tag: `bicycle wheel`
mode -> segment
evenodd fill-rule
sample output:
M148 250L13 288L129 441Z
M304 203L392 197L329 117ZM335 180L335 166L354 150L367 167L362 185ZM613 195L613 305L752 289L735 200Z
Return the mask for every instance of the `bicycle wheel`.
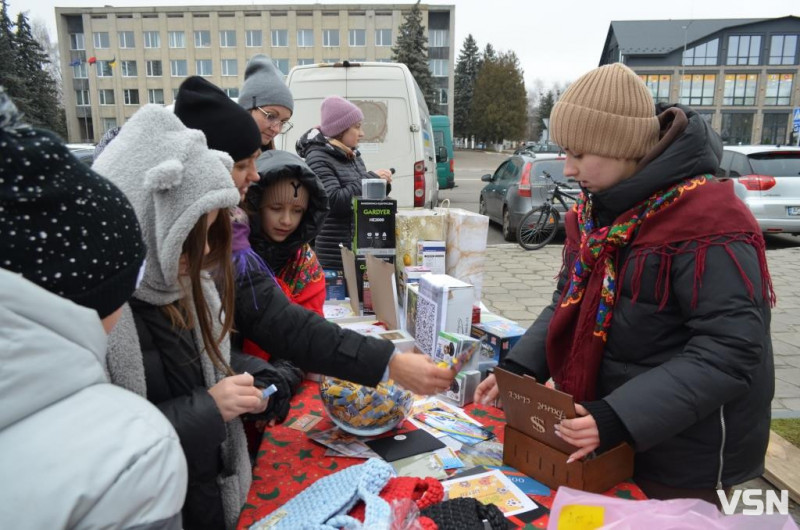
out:
M517 229L517 238L520 245L527 250L536 250L541 248L548 244L555 236L559 226L560 220L560 214L548 204L533 209L526 214L521 220Z

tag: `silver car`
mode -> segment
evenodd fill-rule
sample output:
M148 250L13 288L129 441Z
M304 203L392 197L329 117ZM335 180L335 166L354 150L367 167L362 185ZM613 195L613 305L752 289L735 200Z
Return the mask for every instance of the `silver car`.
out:
M800 147L767 146L761 145L748 145L744 146L725 146L717 177L733 179L736 193L747 205L758 222L763 232L800 234Z

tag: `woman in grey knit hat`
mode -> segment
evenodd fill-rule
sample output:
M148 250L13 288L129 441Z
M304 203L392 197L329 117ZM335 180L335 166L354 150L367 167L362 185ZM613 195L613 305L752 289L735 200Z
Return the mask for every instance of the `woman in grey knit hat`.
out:
M294 102L292 95L285 83L281 74L268 56L263 54L257 54L249 61L245 71L245 80L238 99L239 104L252 115L258 126L261 134L262 151L274 150L274 138L279 134L283 134L292 128L292 124L289 120L293 114Z

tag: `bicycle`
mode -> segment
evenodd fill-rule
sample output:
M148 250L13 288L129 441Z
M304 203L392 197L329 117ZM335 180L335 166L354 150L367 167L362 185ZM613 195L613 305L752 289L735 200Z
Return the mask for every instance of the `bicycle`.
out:
M553 185L552 189L548 191L547 197L541 205L531 210L523 216L517 228L517 239L521 247L527 250L536 250L545 246L555 237L560 225L560 214L554 205L557 200L566 211L570 208L566 200L576 201L578 196L576 192L563 191L575 189L568 185L555 181L548 172L544 171L540 178L551 181Z

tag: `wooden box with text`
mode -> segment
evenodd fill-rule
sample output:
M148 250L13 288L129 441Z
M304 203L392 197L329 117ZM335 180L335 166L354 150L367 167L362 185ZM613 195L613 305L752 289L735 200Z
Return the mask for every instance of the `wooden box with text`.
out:
M507 424L505 428L503 462L554 489L564 486L595 493L602 493L633 475L634 451L628 444L624 443L594 457L567 463L568 456L578 449L555 435L554 426L562 420L576 417L575 406L572 396L537 383L531 376L520 376L501 369L494 370L503 404Z

